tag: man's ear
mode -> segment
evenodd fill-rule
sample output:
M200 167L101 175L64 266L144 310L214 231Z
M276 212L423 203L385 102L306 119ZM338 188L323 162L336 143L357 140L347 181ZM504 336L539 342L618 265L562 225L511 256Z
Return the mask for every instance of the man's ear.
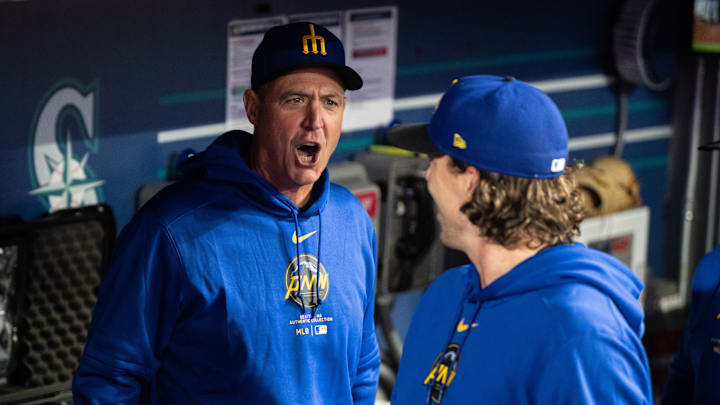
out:
M464 181L464 190L467 196L471 198L477 186L478 182L478 170L473 166L467 166L466 170L462 173Z
M247 89L243 95L243 99L247 117L251 124L255 125L259 113L260 105L260 99L258 94L251 89Z

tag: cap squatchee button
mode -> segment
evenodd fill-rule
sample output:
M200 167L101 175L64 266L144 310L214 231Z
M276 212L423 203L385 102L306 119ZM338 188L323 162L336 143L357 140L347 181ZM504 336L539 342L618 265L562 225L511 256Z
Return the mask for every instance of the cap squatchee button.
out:
M503 80L506 81L512 81L517 80L512 76L504 76Z

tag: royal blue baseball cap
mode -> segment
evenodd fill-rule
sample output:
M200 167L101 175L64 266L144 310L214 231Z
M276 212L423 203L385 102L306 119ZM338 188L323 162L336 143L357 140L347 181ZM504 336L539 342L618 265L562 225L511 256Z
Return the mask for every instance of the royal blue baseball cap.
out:
M443 153L483 170L527 178L554 178L563 174L568 157L568 136L566 127L558 107L545 93L529 84L514 78L489 75L473 75L455 80L449 89L444 93L433 114L429 124L396 125L388 130L388 141L391 145L421 153Z
M357 72L345 64L345 50L340 40L325 27L309 22L297 22L273 27L267 31L253 54L251 78L251 89L258 91L265 84L296 69L316 66L329 68L335 71L343 82L345 88L349 90L356 90L362 87L363 81Z

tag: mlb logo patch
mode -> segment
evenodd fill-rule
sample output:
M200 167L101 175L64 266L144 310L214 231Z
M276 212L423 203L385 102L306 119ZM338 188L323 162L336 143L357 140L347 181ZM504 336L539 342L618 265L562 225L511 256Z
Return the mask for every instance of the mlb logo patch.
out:
M315 325L315 332L314 330L315 335L322 335L327 334L327 325Z
M553 159L551 163L551 171L555 173L557 172L561 172L565 169L566 159L564 158L556 158L558 159Z

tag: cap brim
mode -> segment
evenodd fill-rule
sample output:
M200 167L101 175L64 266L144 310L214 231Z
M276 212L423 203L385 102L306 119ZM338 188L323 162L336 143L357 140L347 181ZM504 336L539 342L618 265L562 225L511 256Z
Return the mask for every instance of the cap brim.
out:
M354 70L348 66L330 63L309 63L295 66L290 70L295 70L306 67L311 67L315 66L320 67L326 67L333 70L341 79L346 90L358 90L364 85L361 76Z
M415 152L428 154L440 152L434 144L429 136L428 127L428 123L422 124L406 124L396 125L389 128L387 134L387 140L390 145L403 149Z
M293 71L300 69L312 67L322 67L331 69L339 76L346 90L359 90L363 85L363 81L360 75L354 70L348 66L328 63L309 62L309 63L295 65L286 69L280 70L264 78L259 87L261 87L270 82ZM260 90L253 87L253 90L257 91Z
M333 65L334 70L338 73L342 80L346 89L349 90L358 90L363 86L363 82L361 77L356 71L351 68L347 66Z
M712 142L701 146L697 149L705 151L716 150L720 150L720 141L715 141L717 142Z

